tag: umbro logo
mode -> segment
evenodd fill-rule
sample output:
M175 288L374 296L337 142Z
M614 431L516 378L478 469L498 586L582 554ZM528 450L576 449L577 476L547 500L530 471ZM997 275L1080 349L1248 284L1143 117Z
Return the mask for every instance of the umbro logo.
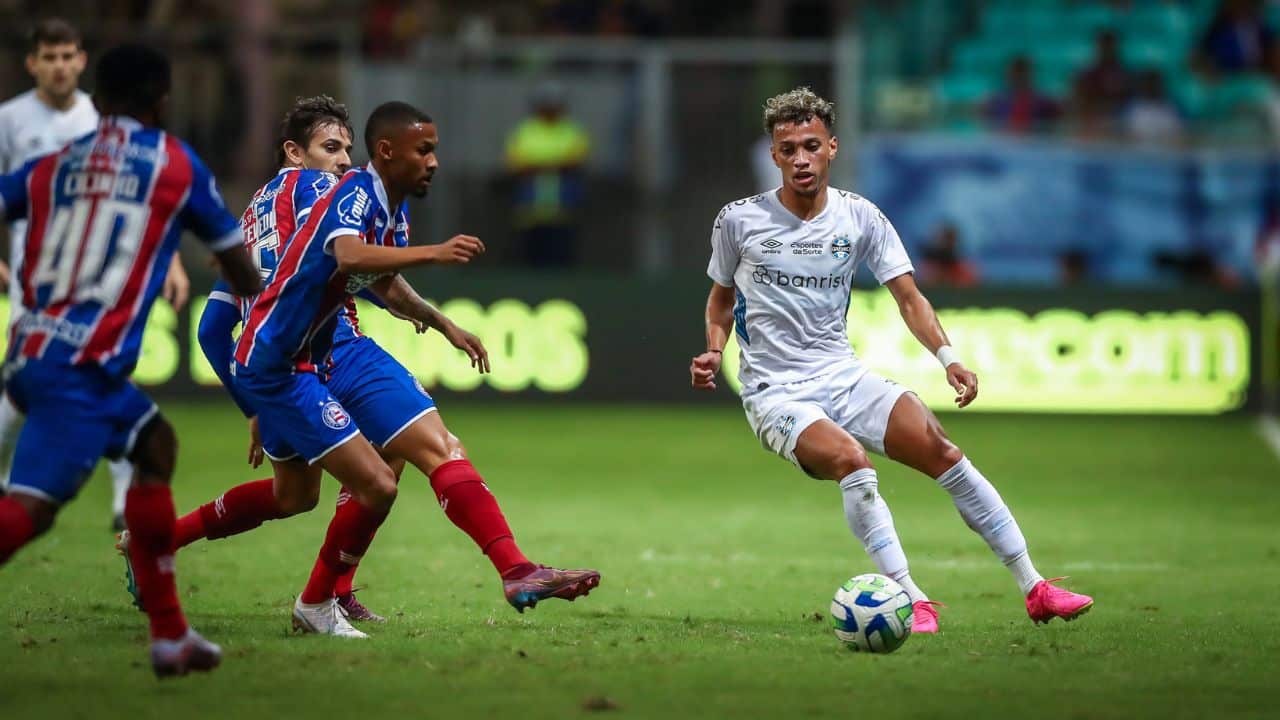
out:
M782 246L783 243L775 239L770 239L763 242L762 244L764 248L774 249Z

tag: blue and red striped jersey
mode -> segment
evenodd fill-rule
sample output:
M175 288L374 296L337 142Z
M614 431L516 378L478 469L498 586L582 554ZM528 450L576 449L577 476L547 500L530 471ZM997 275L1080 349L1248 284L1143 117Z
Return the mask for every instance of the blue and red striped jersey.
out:
M250 303L235 351L235 362L255 371L295 369L314 372L323 369L334 343L349 339L342 333L358 334L352 296L380 279L374 275L352 275L340 272L331 251L334 238L344 235L358 235L365 243L402 247L408 244L407 203L391 212L383 184L371 165L348 171L333 189L315 201L311 211L275 258L276 265L263 292ZM351 323L338 324L338 317L349 310Z
M17 275L26 312L11 330L8 359L22 357L69 365L97 365L114 377L128 376L136 364L146 319L162 284L184 228L192 231L215 253L242 243L240 226L226 209L210 171L185 143L160 129L146 127L130 117L105 117L95 131L74 141L56 153L33 160L14 173L0 177L0 205L9 220L26 218L25 260Z

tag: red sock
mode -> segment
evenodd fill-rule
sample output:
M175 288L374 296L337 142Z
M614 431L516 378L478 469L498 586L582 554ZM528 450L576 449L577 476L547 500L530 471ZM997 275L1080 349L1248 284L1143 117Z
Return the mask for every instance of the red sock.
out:
M272 479L268 478L235 486L214 501L201 506L179 520L175 538L177 547L183 547L202 538L219 539L249 531L258 527L267 521L286 517L275 498Z
M469 460L463 459L443 463L430 474L431 485L444 512L454 524L468 534L488 557L500 574L504 576L521 574L533 566L520 550L495 498Z
M348 595L353 592L354 577L359 565L352 565L338 577L334 592L334 596L341 596ZM337 501L337 507L341 507L345 503L351 499L350 493L345 488L341 488L338 494Z
M339 577L357 565L370 544L376 531L387 515L387 511L375 511L364 506L353 498L339 506L327 530L326 537L307 584L300 598L301 602L312 605L333 598Z
M152 638L178 639L184 635L188 627L180 606L175 580L174 541L175 512L170 489L167 485L134 485L129 489L126 500L125 519L130 532L129 555L134 574L150 622Z
M35 529L33 520L24 507L13 498L8 496L1 496L0 501L0 565L4 564L15 552L35 536Z

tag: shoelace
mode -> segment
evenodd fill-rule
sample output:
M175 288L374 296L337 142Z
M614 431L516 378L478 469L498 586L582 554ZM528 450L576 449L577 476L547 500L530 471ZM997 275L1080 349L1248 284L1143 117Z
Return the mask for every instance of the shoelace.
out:
M936 608L947 608L945 604L938 601L928 600L924 600L913 603L913 612L916 605L925 605L932 613L936 617L938 615Z

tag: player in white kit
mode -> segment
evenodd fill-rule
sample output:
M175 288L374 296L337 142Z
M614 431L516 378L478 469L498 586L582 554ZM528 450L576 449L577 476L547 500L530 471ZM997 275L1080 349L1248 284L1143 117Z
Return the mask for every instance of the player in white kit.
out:
M713 390L732 326L741 352L742 399L748 420L763 445L815 478L838 481L848 525L882 573L896 580L909 592L913 605L913 632L938 632L936 605L914 584L888 508L878 491L878 479L867 451L883 455L929 475L948 491L966 524L981 535L1016 578L1032 621L1072 620L1091 608L1093 599L1057 587L1040 576L1031 562L1022 532L995 488L948 438L937 419L914 393L868 370L851 351L846 329L852 279L863 263L892 294L911 333L939 359L961 409L977 397L978 377L960 362L928 301L915 286L912 264L894 228L876 206L856 194L828 187L828 168L837 151L833 106L805 87L768 99L763 119L782 178L781 188L727 205L715 220L711 238L712 252L708 273L713 282L706 309L707 350L692 360L692 387Z
M79 31L64 19L51 18L38 22L32 32L25 65L36 86L0 105L0 174L14 171L30 160L59 150L72 140L95 130L99 117L88 94L79 89L78 82L88 61ZM23 308L19 284L10 281L11 274L16 273L23 259L23 244L15 239L25 237L26 220L18 220L9 226L9 264L0 261L0 281L9 286L9 326L16 321ZM5 394L0 394L0 489L7 484L14 448L24 418ZM133 468L127 459L109 462L113 485L113 530L123 530L124 498L133 476ZM189 289L189 282L176 253L162 294L178 310L185 303Z

